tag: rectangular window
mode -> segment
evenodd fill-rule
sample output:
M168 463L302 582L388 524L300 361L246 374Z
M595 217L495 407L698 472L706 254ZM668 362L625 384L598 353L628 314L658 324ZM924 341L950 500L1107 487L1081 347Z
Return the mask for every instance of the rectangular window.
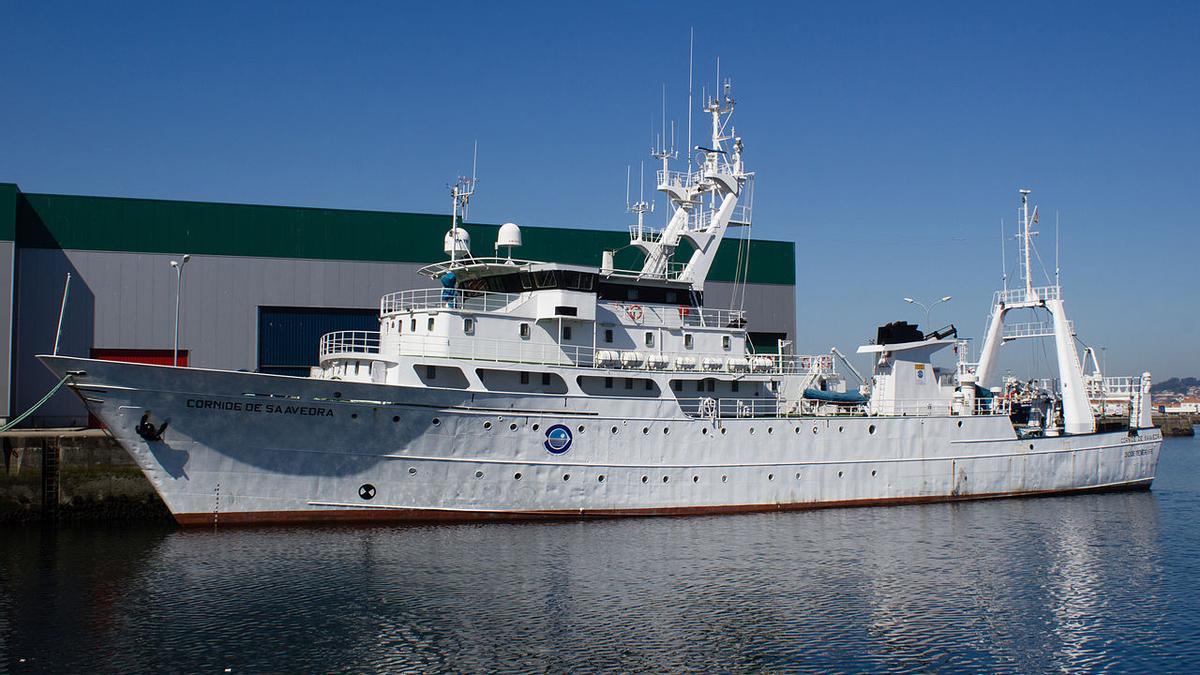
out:
M551 383L551 377L549 373L543 373L541 377L542 385L545 386L549 386Z
M607 343L613 343L613 329L605 329L604 334L604 341Z
M693 334L684 334L684 345L685 349L693 349L694 341Z
M653 391L654 388L652 380L647 379L647 380L643 381L645 382L645 389L648 391Z
M432 380L436 378L436 367L429 364L426 368L426 374L427 378Z
M727 351L731 349L731 337L727 335L722 337L722 341L723 349Z
M625 389L629 390L633 389L633 382L634 382L632 378L625 378Z
M654 332L645 332L645 347L654 347Z
M715 379L707 379L707 392L715 392Z
M530 327L528 323L521 323L519 327L519 331L520 337L526 339L530 337Z
M427 321L427 329L432 332L434 329L435 321L434 317L429 317Z
M627 300L639 300L639 294L638 289L634 288L627 288Z
M681 392L683 389L683 380L672 380L672 389L677 392Z
M736 380L735 380L731 382L731 390L734 392L738 392L740 383Z
M565 324L562 328L562 340L567 341L571 339L572 334L572 330L571 326L565 326Z
M667 291L665 297L665 302L669 304L675 304L677 301L677 293L673 291Z
M605 389L609 389L613 388L613 377L605 377L604 383Z
M529 384L530 379L529 377L529 373L524 371L520 373L520 384Z
M468 335L473 335L475 330L475 320L472 318L465 318L464 321L464 333Z
M417 320L414 316L411 320L410 332L416 332L417 328Z
M696 383L696 390L699 392L703 392L705 388L703 380L697 380Z

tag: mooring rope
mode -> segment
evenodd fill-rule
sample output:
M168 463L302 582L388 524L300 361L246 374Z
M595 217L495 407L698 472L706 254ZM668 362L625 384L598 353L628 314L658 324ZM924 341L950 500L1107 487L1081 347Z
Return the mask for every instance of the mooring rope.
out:
M0 428L0 433L8 431L17 425L43 405L70 379L71 375L69 374L64 376L58 382L46 395L29 409Z

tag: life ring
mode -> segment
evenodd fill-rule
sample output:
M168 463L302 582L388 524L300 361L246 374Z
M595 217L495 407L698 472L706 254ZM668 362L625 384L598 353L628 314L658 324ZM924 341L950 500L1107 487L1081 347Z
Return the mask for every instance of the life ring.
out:
M717 403L715 399L711 397L706 397L700 401L698 411L703 418L715 418L717 410Z
M642 306L635 304L626 307L626 312L630 319L640 324L644 316L644 312Z
M687 318L690 313L690 307L686 306L679 306L678 311L681 318Z

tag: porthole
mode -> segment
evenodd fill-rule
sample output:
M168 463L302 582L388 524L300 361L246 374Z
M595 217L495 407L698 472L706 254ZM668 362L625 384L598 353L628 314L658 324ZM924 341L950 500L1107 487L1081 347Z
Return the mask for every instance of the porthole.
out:
M842 473L844 472L840 471L838 473L838 477L841 478L842 478L844 474Z
M534 423L531 428L535 432L539 430L540 426L539 424L535 423Z
M723 483L727 482L728 478L728 476L726 475L722 475L721 480Z
M874 477L877 475L877 471L876 470L872 470L871 472L871 476Z
M648 481L648 476L643 475L641 478L641 482L643 483L647 483Z
M579 425L577 428L577 429L579 433L583 433L585 430L585 429L584 425Z
M564 482L570 480L570 474L564 474L563 477Z
M755 434L755 429L754 427L750 427L749 429L749 433L752 435Z
M516 423L511 423L509 427L511 432L517 430L518 426Z
M662 481L664 484L668 482L669 482L669 477L667 476L663 476Z
M433 426L439 426L441 422L439 418L435 417L433 418L432 418L431 422Z
M416 475L417 471L418 470L414 467L410 467L408 470L409 475Z
M767 429L767 433L770 434L774 433L773 432L773 427L770 427L770 425Z
M521 480L522 476L523 475L519 472L518 472L514 474L514 480Z
M796 479L799 480L801 479L801 473L796 473L795 476Z
M721 430L721 434L723 435L727 434L728 429L724 427L722 427Z
M336 398L341 398L342 395L340 391L334 391L333 393L333 397Z
M602 474L598 476L598 482L603 483L605 479L605 476Z
M701 430L702 435L707 435L708 431L707 427L702 427Z
M490 430L492 428L492 424L489 420L483 424L483 428L486 430Z
M794 433L799 434L801 430L798 426L794 428Z
M693 481L694 483L698 483L699 479L699 476L693 476Z
M814 435L818 434L818 426L813 426L812 428L812 432Z
M610 431L611 431L612 434L617 434L618 432L618 427L616 426L612 426Z
M960 419L957 423L958 428L961 428L963 425L963 421L961 420Z
M476 471L474 475L475 475L475 478L482 478L484 474L483 473L482 471Z
M648 434L649 432L649 428L647 427L643 427L642 432L644 434Z
M351 416L352 419L356 419L358 418L358 414L356 413L352 413Z
M875 425L869 425L868 429L868 433L873 435L874 434L876 429Z
M669 433L669 427L664 427L663 430L664 435L670 434Z
M400 418L399 416L393 416L392 420L395 424L395 422L399 422Z
M839 433L844 432L844 426L839 426L838 429Z
M774 477L774 475L769 473L767 477L769 481L772 481Z
M1034 449L1034 444L1030 443L1029 445L1029 449L1032 450Z

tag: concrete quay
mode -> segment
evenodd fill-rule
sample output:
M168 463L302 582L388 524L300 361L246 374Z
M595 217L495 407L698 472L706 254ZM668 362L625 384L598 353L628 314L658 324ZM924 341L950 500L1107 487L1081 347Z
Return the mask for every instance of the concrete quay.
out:
M131 520L172 522L168 511L147 480L124 449L103 430L91 429L11 430L0 435L4 461L3 471L0 475L0 523L111 521Z

